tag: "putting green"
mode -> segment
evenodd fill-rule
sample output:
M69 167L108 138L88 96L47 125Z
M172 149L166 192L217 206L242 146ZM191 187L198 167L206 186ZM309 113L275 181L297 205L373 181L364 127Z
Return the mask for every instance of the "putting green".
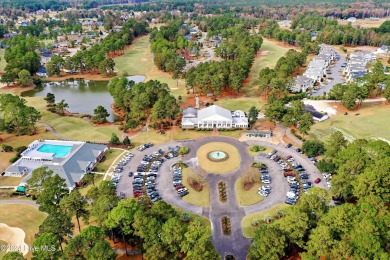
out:
M212 173L223 174L229 173L239 168L240 164L240 155L236 147L227 143L221 142L213 142L204 145L199 148L197 152L197 156L200 167L208 173ZM208 154L214 151L220 151L228 154L228 159L221 161L212 161L208 158Z

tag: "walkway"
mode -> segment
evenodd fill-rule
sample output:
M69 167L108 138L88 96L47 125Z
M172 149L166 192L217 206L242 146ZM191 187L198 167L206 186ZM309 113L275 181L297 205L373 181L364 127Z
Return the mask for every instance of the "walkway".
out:
M63 140L70 140L69 138L65 137L54 130L54 128L48 124L43 122L38 122L35 124L39 124L45 126L47 130L48 130L54 135L60 139Z
M281 123L277 123L276 126L281 129L282 133L284 130L284 134L293 142L301 147L303 143L302 141L292 134L289 128L284 127Z
M0 200L0 204L19 204L30 205L36 208L39 208L39 205L34 201L30 200L26 200L14 199L15 200L9 199L11 200Z

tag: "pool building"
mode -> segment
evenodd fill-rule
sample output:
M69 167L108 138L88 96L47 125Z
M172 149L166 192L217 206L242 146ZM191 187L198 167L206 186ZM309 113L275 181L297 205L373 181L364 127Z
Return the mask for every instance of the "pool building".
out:
M45 166L64 179L69 189L72 190L77 187L84 175L90 173L98 162L103 158L108 148L108 147L104 145L73 141L43 140L36 140L28 146L28 147L25 151L21 153L21 158L18 160L5 170L4 176L13 176L18 177L28 175L22 180L21 185L25 184L30 177L33 170L40 167Z

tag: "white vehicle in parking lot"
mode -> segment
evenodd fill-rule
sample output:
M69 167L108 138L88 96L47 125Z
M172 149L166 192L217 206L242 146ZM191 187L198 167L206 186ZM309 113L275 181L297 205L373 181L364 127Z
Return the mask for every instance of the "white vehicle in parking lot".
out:
M268 195L268 193L264 192L266 191L261 190L257 193L260 195L264 197L267 197Z

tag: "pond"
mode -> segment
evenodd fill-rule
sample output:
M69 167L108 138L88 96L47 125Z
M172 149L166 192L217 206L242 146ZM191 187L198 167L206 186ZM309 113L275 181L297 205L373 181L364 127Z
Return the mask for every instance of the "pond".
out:
M98 81L78 79L73 80L69 80L57 82L48 82L42 83L42 86L38 87L33 90L27 91L22 94L22 96L45 96L49 93L54 93L57 102L63 99L69 104L69 108L67 110L73 113L88 114L92 115L95 108L99 105L104 106L110 114L108 120L112 122L116 119L111 108L111 104L114 102L107 88L109 81ZM143 76L130 76L126 79L132 80L136 83L143 82L146 78Z

